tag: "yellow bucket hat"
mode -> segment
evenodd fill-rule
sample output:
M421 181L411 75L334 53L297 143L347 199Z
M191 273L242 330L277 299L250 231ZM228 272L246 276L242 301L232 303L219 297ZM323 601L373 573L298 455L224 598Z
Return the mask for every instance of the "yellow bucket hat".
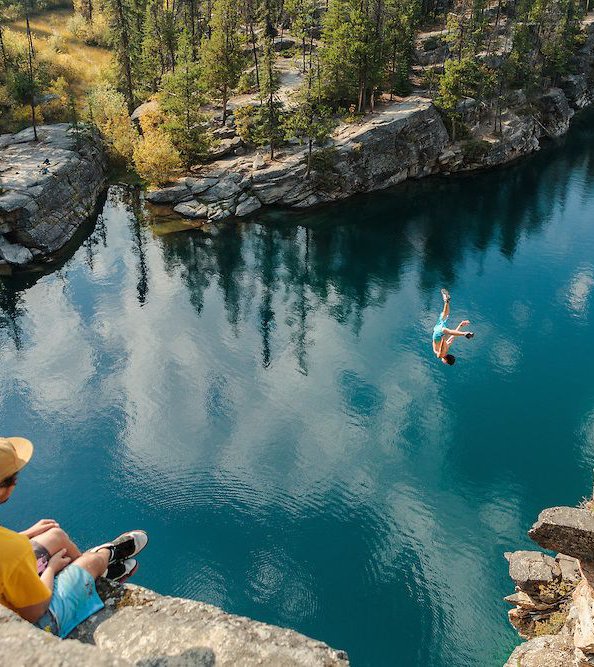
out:
M32 456L33 452L33 445L29 440L19 437L0 437L0 481L9 478L24 467L28 463Z

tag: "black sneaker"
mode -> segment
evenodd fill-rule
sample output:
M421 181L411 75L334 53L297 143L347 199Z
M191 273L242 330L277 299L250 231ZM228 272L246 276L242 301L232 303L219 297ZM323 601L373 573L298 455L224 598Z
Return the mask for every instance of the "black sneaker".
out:
M467 339L471 339L475 337L474 336L475 334L471 332L467 332L465 335L465 336Z
M138 568L138 563L136 559L131 558L121 561L117 561L110 564L103 576L110 580L122 583L132 576Z
M117 561L122 561L136 555L145 548L148 542L148 536L146 532L141 530L134 530L125 533L116 538L113 542L106 543L93 548L91 551L96 552L102 548L106 548L110 550L110 555L109 564L113 563Z

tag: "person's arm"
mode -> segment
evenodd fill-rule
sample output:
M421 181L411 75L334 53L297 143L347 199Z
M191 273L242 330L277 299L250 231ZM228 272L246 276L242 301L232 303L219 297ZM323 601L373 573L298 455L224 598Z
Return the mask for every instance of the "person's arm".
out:
M461 327L468 325L470 323L468 320L464 320L458 325L456 329L442 328L445 335L456 337L464 336L469 332L461 330Z
M20 533L31 539L53 528L59 527L59 524L55 520L51 519L42 519L32 526Z
M41 581L49 591L49 597L42 602L24 607L16 608L15 611L24 619L32 623L38 621L45 613L49 607L51 602L53 591L55 576L70 563L71 559L65 555L67 549L62 549L51 557L45 570L40 578Z

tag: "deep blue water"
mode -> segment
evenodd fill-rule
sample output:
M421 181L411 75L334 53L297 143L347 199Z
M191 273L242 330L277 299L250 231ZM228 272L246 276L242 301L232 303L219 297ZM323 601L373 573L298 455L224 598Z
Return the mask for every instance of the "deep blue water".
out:
M230 225L214 239L193 230L159 237L144 213L137 193L114 185L93 233L61 268L46 276L5 282L0 293L0 433L25 435L36 443L36 453L12 500L0 509L2 524L21 529L41 517L55 517L85 548L132 527L145 527L152 535L135 581L164 593L193 597L260 620L291 627L349 652L353 666L500 666L519 639L507 622L503 596L512 591L503 551L531 547L526 531L544 506L577 503L591 488L594 459L594 115L585 115L564 141L510 168L467 177L425 180L302 215L275 211L250 224ZM452 291L452 323L468 317L477 338L455 342L456 366L449 368L434 360L430 333L440 309L440 286Z

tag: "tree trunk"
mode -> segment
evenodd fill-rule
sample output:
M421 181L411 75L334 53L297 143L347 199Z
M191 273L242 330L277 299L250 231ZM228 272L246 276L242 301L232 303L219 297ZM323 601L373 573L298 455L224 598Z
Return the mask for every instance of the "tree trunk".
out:
M125 90L126 101L129 114L132 114L134 107L134 101L132 77L130 57L130 44L127 20L124 9L122 0L115 0L120 35L121 59L124 69L126 83Z
M254 31L253 20L250 19L250 35L252 46L253 55L255 68L256 81L256 85L259 93L260 89L259 68L258 61L256 44L256 40Z
M311 171L312 147L313 143L313 142L312 138L309 138L308 143L308 151L307 168L305 177L309 180Z
M303 69L303 73L307 72L306 71L306 43L305 34L303 34L302 37L302 49Z
M0 54L2 57L2 61L4 70L6 71L8 67L7 60L7 55L4 43L3 36L3 28L1 24L0 25Z
M223 106L222 123L224 126L227 118L227 110L228 94L228 90L227 85L223 85Z
M34 134L34 140L38 141L36 122L35 79L34 81L33 64L34 51L28 13L27 11L26 16L26 29L28 44L28 70L30 90L30 102L32 119L32 123Z

